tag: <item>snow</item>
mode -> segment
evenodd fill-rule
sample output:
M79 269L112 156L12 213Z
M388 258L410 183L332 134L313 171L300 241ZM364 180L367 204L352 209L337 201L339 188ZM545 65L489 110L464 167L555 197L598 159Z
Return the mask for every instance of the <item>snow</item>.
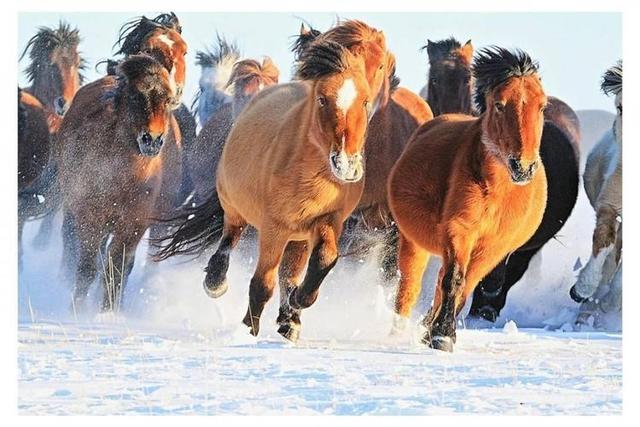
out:
M62 246L59 232L61 217L56 218L53 240L44 251L31 245L41 221L27 223L24 230L24 269L19 276L18 377L18 408L20 414L433 414L462 413L485 414L620 414L622 410L622 338L619 314L611 316L605 330L576 332L572 326L579 308L567 294L578 273L574 269L578 258L583 266L589 257L594 215L582 188L576 209L556 240L551 241L532 261L530 269L510 293L504 310L495 325L460 318L454 354L448 354L428 349L420 343L417 325L430 304L437 265L431 265L424 279L423 294L411 320L409 332L398 338L388 337L393 321L393 289L382 287L378 269L371 260L341 260L323 284L317 303L303 313L301 339L296 346L284 342L276 332L277 293L264 311L259 337L250 336L240 322L246 310L248 285L256 259L256 250L245 240L231 258L228 293L216 301L207 297L202 288L206 256L193 261L178 259L156 264L148 260L146 242L138 248L135 266L123 298L122 313L116 316L97 315L100 290L95 285L87 307L72 307L70 280L59 273Z

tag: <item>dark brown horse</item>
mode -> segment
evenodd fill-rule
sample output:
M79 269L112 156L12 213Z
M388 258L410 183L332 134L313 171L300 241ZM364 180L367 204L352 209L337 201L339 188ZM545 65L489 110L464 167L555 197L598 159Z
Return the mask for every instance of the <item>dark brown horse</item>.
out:
M493 47L482 50L472 64L476 83L475 99L481 113L479 117L457 114L442 115L423 125L415 132L391 173L388 186L390 206L401 232L399 261L401 278L396 301L397 314L406 319L421 285L422 276L431 253L443 258L432 308L423 323L427 330L422 341L436 349L452 351L456 336L456 317L479 282L508 254L524 244L534 233L542 220L547 196L546 176L539 151L544 122L543 111L547 101L537 73L537 64L524 52Z
M161 189L167 145L176 144L171 128L171 106L176 104L178 94L170 74L162 63L147 55L131 55L118 65L118 75L102 78L81 88L61 125L58 136L60 146L59 175L63 205L64 221L68 238L65 251L72 250L76 256L74 302L79 305L84 301L98 272L102 272L104 283L103 310L117 310L121 301L121 292L133 267L136 247L149 224L156 208L156 200Z
M540 155L546 170L548 185L547 205L543 219L537 231L527 243L500 262L493 271L484 278L475 290L470 314L494 321L505 304L508 292L514 284L520 280L528 268L531 258L551 239L557 235L570 215L577 200L579 174L578 167L580 134L579 121L574 111L566 103L549 95L544 115L546 122L543 130ZM465 58L473 54L473 49L469 40L463 47L457 40L453 38L435 42L429 41L426 47L429 54L430 68L429 77L435 77L435 81L429 81L428 97L432 102L447 106L446 111L455 112L454 108L460 108L460 113L473 111L471 96L473 85L471 74L471 60L461 59L465 51Z
M187 173L192 186L193 201L201 204L215 189L215 174L225 141L238 114L255 94L264 88L278 83L279 73L278 69L269 58L265 58L261 63L251 59L247 59L236 62L232 69L227 86L232 88L232 102L220 106L213 115L206 123L191 145L185 145L186 165Z
M53 217L50 213L55 211L59 202L55 178L56 166L54 159L50 158L52 140L52 135L56 132L62 118L83 80L81 72L85 67L85 62L78 52L80 37L77 29L73 29L67 24L61 22L57 28L40 27L36 34L29 40L21 58L28 54L30 61L26 73L31 84L28 88L19 91L19 136L18 190L19 208L19 237L21 234L24 222L30 218L45 217L34 242L38 246L44 246L49 240ZM42 130L42 116L46 119L47 131L46 135ZM21 252L21 241L19 245Z
M389 210L387 200L386 184L391 168L402 152L409 138L416 128L433 117L429 106L417 95L407 89L398 86L400 82L395 72L395 59L389 53L388 72L388 84L385 89L389 92L383 96L389 100L383 103L370 119L365 152L365 166L368 172L362 197L355 211L346 225L341 242L344 252L361 255L371 249L375 240L366 237L382 237L385 245L380 262L387 280L396 277L397 267L397 231ZM311 27L307 29L303 23L300 33L292 47L296 57L300 57L313 40L321 36L321 32Z

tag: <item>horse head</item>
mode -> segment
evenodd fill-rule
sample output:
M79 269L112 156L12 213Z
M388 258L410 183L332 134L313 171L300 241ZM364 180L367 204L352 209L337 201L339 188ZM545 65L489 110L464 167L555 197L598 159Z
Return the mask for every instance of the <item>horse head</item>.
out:
M227 86L232 88L233 96L233 116L235 118L254 95L265 87L277 84L279 79L279 71L273 62L269 57L265 57L261 63L252 59L241 60L234 64Z
M186 63L185 58L187 51L187 45L181 35L182 28L177 17L174 13L159 15L152 19L143 16L132 20L124 24L121 28L118 40L115 44L120 46L116 54L122 54L127 56L143 53L153 57L163 65L169 73L170 82L175 88L175 95L171 108L177 108L180 104L186 77Z
M310 135L326 154L331 172L341 182L357 182L363 177L364 171L363 153L368 119L372 106L371 91L366 78L366 71L364 58L355 55L339 44L328 40L320 40L310 45L298 62L297 77L302 80L311 82L313 90L311 100L315 117L312 121Z
M78 29L73 29L66 23L61 22L56 30L46 27L41 27L36 35L29 40L21 58L28 52L31 62L26 71L28 77L32 84L32 92L50 111L54 111L57 115L62 116L66 112L81 84L83 79L81 72L85 67L85 62L77 51L80 40Z
M145 54L130 56L118 65L118 77L119 82L114 94L116 108L120 115L120 121L127 124L135 138L141 156L156 156L160 151L164 141L164 137L170 125L171 107L176 95L175 86L171 80L170 74L162 63L150 56Z
M463 45L453 38L434 42L430 40L421 48L427 50L429 62L427 101L435 116L450 113L457 113L472 114L471 103L472 81L471 65L473 53L473 47L470 40Z
M544 121L544 111L547 101L538 73L538 66L529 55L519 50L513 51L493 46L481 50L475 59L472 68L476 83L475 101L482 116L482 140L488 153L498 158L508 170L513 184L524 185L530 182L541 163L539 151Z

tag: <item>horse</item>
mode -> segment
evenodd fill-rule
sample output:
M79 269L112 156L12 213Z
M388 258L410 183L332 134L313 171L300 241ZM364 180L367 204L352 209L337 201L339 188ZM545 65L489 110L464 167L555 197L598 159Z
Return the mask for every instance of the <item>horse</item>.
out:
M584 174L584 187L590 203L596 214L596 225L593 233L591 257L579 274L577 281L570 290L570 295L577 303L582 303L576 324L593 324L588 320L593 316L597 316L600 311L605 313L620 311L622 306L622 139L622 60L607 70L603 77L601 88L606 95L615 95L616 116L612 129L606 133L591 151L587 159Z
M579 180L580 123L575 112L565 103L556 97L548 96L544 113L545 123L543 130L540 153L547 177L547 205L543 219L538 229L528 242L499 263L494 270L483 279L475 290L469 314L474 317L481 317L491 322L495 322L505 304L509 290L520 280L526 271L532 258L546 243L557 235L569 217L577 200ZM425 47L428 53L430 63L428 100L434 104L439 111L476 114L472 105L473 77L471 71L473 48L470 40L463 45L453 38L434 42L429 40Z
M229 288L226 281L230 253L248 224L258 231L259 249L258 263L250 284L248 309L243 321L252 335L257 336L261 314L275 288L277 272L280 266L281 302L278 333L294 343L299 338L301 310L315 303L322 282L338 260L337 243L344 222L357 205L364 188L363 152L368 121L374 101L383 85L384 68L387 58L384 34L358 21L346 21L330 30L311 44L297 63L297 81L269 87L255 95L236 120L224 148L217 171L216 185L218 205L206 203L192 210L168 242L161 247L158 256L164 258L180 253L197 253L219 240L218 248L208 261L204 286L208 296L218 298ZM306 266L306 276L299 283ZM346 45L359 52L354 54Z
M235 119L253 96L260 91L265 88L278 83L279 71L270 58L266 57L261 62L251 59L240 60L234 64L226 86L232 89L232 101L221 106L205 124L191 145L185 145L185 168L192 186L189 191L193 196L194 203L202 203L215 189L215 173L227 137Z
M452 352L456 336L455 318L478 283L508 254L524 244L534 233L542 220L547 197L546 175L539 152L544 122L543 111L547 101L538 73L538 66L526 52L491 46L481 50L474 60L472 70L476 83L474 98L481 112L478 117L459 114L440 115L417 129L391 172L388 183L390 208L400 230L399 258L400 280L395 309L398 316L406 319L421 285L421 278L431 253L443 258L432 308L423 321L426 331L421 341L435 349Z
M365 151L365 168L368 172L363 193L360 202L347 223L341 241L341 251L359 255L371 250L375 240L364 238L381 236L385 246L379 262L383 269L386 281L391 281L397 274L397 231L389 210L387 201L386 182L393 164L399 157L409 138L416 128L433 117L430 107L423 99L409 90L399 86L400 81L395 72L395 58L389 53L388 78L388 102L381 106L371 117ZM315 38L320 37L322 33L312 27L308 29L302 24L298 38L294 41L292 49L296 57L300 56Z
M78 51L80 40L78 29L72 29L69 24L60 22L57 28L40 27L37 32L28 42L20 58L28 54L31 62L25 70L30 83L28 88L19 90L19 110L23 109L24 117L28 121L18 126L19 138L19 168L18 172L19 210L19 237L27 219L45 216L33 244L39 247L45 246L49 239L52 227L53 215L47 215L57 208L58 198L54 180L56 166L54 160L49 163L51 150L52 136L57 130L63 116L84 79L82 72L86 67L86 63ZM42 131L41 115L45 117L48 130L46 134ZM20 253L23 246L19 241Z
M199 87L192 105L192 109L201 127L204 127L209 119L223 106L231 103L233 95L231 88L228 84L235 63L240 60L240 52L237 44L229 42L218 34L216 36L216 44L209 50L197 51L196 56L196 65L201 66L201 75L199 81Z
M170 73L161 62L146 54L129 56L118 65L118 75L104 77L81 88L62 122L58 135L60 143L59 174L64 220L67 234L73 237L65 242L65 251L73 250L78 259L75 270L74 309L80 309L98 272L102 269L104 292L101 310L106 311L117 311L121 304L121 293L134 264L136 246L151 222L162 183L167 145L176 143L170 128L172 119L171 106L176 105L178 94ZM98 264L98 254L101 261L101 269Z

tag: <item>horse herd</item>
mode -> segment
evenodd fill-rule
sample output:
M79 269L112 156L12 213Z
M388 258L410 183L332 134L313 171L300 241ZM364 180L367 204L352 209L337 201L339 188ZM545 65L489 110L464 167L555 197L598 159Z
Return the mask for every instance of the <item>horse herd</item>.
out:
M197 53L197 63L202 69L199 92L190 109L182 103L187 47L177 15L171 13L133 19L121 27L116 60L106 60L107 75L85 85L81 75L86 65L78 51L79 31L61 23L57 29L41 28L28 43L30 88L18 89L18 199L19 237L25 221L43 218L38 238L46 241L55 213L62 211L63 272L74 284L73 309L80 309L96 276L104 283L102 310L118 310L139 240L149 228L153 258L159 261L177 255L198 255L215 246L205 270L204 288L208 296L219 299L226 291L230 254L245 232L260 251L249 289L249 303L243 322L254 336L259 332L261 314L278 284L280 292L279 333L294 343L300 335L302 311L316 302L321 284L341 256L360 256L371 248L372 236L385 243L378 260L385 281L397 287L392 335L404 332L420 292L423 274L430 256L442 258L433 305L423 320L425 345L452 352L456 336L456 317L473 293L470 315L495 321L505 303L508 290L523 276L533 256L562 229L576 202L579 184L580 123L575 112L564 102L546 94L538 74L538 65L526 52L491 46L475 52L470 40L463 45L452 38L424 45L429 58L428 82L419 95L399 86L394 55L387 49L385 33L357 20L342 21L324 32L303 26L293 45L295 77L290 83L279 84L279 70L271 59L242 59L237 47L219 36L213 50ZM601 90L614 95L617 114L614 125L590 153L584 175L584 185L597 217L591 257L569 294L582 306L577 322L587 322L589 312L621 310L622 62L605 72Z

